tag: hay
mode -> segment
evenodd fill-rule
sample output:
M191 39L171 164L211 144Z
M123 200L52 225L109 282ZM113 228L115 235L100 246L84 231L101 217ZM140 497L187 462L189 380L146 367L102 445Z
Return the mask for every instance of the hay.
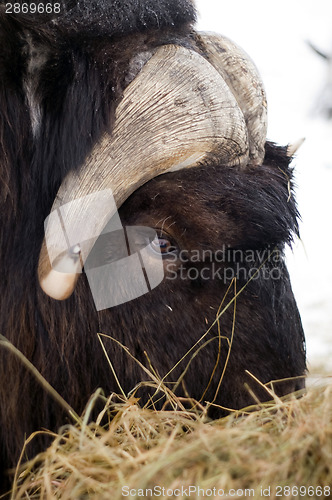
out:
M220 420L207 422L204 408L190 412L185 410L157 411L141 407L135 397L119 402L119 397L111 396L96 422L87 424L90 411L100 394L96 393L80 423L64 427L56 434L50 447L30 462L20 466L17 471L11 499L58 499L65 500L81 499L102 500L145 497L180 498L222 498L231 491L232 498L264 498L264 492L267 498L330 498L332 481L332 384L325 387L310 388L307 394L298 400L293 396L281 401L276 398L271 404L262 404L258 410L237 411Z

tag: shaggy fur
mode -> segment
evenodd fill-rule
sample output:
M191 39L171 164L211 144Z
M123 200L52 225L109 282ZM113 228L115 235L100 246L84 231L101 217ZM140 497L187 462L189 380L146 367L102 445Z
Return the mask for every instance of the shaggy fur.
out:
M146 364L145 350L152 364L163 377L202 335L213 321L230 283L227 279L165 280L152 292L129 303L97 313L85 276L80 277L74 295L65 302L56 302L45 295L39 287L36 270L43 236L43 225L62 180L69 170L78 168L103 132L112 129L114 110L125 84L133 57L160 44L173 43L191 46L191 24L196 16L190 0L165 0L87 1L69 2L63 16L37 23L35 17L6 15L0 6L0 332L28 357L41 373L77 412L81 412L92 392L99 386L107 393L118 389L97 337L97 332L109 333L128 347L133 355ZM208 249L213 253L222 248L259 252L277 247L281 256L277 264L281 279L256 279L247 284L237 301L234 341L228 367L215 403L227 407L239 408L253 401L243 384L248 383L261 400L268 397L244 371L249 370L264 383L274 379L303 375L305 371L304 339L301 323L282 255L284 246L298 230L296 205L289 189L291 175L285 150L267 143L264 165L259 168L219 168L217 163L165 175L151 181L133 194L120 209L123 225L146 225L169 237L179 250ZM40 428L55 429L66 421L63 411L42 389L17 358L0 348L0 449L1 473L16 464L25 437ZM211 340L193 360L177 393L201 399L218 356L219 340ZM146 376L119 346L109 340L106 346L124 390L129 391ZM212 400L224 365L228 349L226 340L220 340L220 363L203 400ZM221 335L230 338L234 313L232 306L221 319ZM303 386L303 382L295 381L280 386L280 395ZM39 437L28 448L29 457L38 452L46 443ZM187 358L166 382L175 381L187 365ZM237 262L229 253L222 266L235 268ZM206 340L219 334L216 326ZM244 277L239 276L238 289L245 284ZM221 415L223 410L213 409L211 416ZM191 267L213 264L192 262ZM146 401L148 390L138 393ZM270 270L273 265L269 260L263 265ZM2 488L6 487L5 478L0 478ZM257 264L245 262L249 269Z

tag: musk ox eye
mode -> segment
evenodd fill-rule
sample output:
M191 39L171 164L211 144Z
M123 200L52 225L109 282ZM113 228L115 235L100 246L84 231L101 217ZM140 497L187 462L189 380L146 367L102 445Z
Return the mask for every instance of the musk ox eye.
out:
M151 249L156 253L161 255L166 258L168 256L176 254L178 252L178 248L171 239L163 235L161 235L154 239L150 244Z

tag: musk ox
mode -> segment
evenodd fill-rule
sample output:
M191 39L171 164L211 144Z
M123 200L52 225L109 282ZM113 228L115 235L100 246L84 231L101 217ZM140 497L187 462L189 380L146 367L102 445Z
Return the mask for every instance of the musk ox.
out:
M144 365L151 366L176 394L210 402L210 417L222 416L228 408L240 408L255 402L254 394L262 401L271 397L247 372L264 384L286 378L273 386L279 396L304 387L305 366L304 334L283 256L284 248L298 232L298 215L292 189L291 150L266 141L266 98L257 70L246 54L227 38L194 32L195 10L191 0L94 0L68 1L60 4L60 12L30 13L5 13L6 7L0 5L0 270L0 332L26 357L77 412L81 412L94 390L101 386L106 393L119 392L119 383L126 394L148 376L119 343ZM41 428L56 429L67 420L65 413L3 342L0 351L0 452L4 486L6 470L16 464L26 436ZM157 235L145 240L146 261L141 261L141 272L146 276L154 262L162 263L163 277L159 285L111 307L97 307L87 272L82 273L90 257L90 271L112 261L121 234L103 229L116 215L124 228L152 228ZM154 395L155 389L143 383L136 393L143 403ZM42 436L35 438L26 450L30 457L45 446ZM97 334L109 335L102 340L117 377L112 373ZM105 192L112 193L118 213L110 203L99 202ZM156 394L155 407L160 408L164 401ZM116 295L121 288L121 277L112 293ZM65 240L58 227L69 228ZM61 212L64 218L61 225L54 215ZM123 280L132 271L124 265ZM101 296L112 296L105 287ZM97 192L97 203L89 203Z

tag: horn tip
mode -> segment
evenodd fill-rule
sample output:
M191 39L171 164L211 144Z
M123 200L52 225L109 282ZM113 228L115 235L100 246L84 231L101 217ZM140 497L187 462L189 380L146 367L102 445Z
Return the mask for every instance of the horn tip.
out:
M74 274L62 273L52 269L48 275L44 278L40 280L40 285L45 294L54 299L60 301L68 299L72 294L75 288L75 285L78 278L79 274Z
M290 143L287 147L287 155L290 159L291 158L295 155L298 150L303 144L305 141L305 137L304 137L291 144Z
M80 273L82 272L81 259L81 249L79 245L74 245L56 264L56 269L51 266L49 259L43 261L39 268L39 282L41 287L45 294L56 300L65 300L71 296L75 288L76 283Z

